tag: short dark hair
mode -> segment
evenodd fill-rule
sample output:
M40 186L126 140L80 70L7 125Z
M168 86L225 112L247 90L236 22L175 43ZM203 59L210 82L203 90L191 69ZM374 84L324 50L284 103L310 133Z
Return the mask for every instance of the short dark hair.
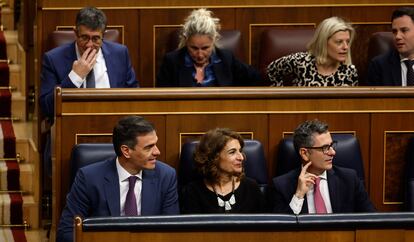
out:
M414 23L414 8L412 7L402 7L393 11L391 18L391 23L394 19L405 16L409 16Z
M299 153L300 148L307 147L311 147L314 145L314 141L313 137L314 133L321 134L328 132L328 124L324 122L315 119L313 120L308 120L300 124L295 130L293 136L294 147L296 152Z
M155 129L152 123L146 120L140 116L128 116L119 120L113 130L113 135L112 137L114 149L118 157L122 155L121 149L121 145L126 145L130 148L134 148L138 141L137 137L147 134L155 130Z
M76 19L76 28L78 31L79 27L79 26L83 25L92 30L100 30L105 31L107 22L107 18L103 11L94 7L85 7L80 10L77 14Z
M197 167L201 175L211 184L216 184L220 175L219 168L219 159L220 153L226 145L228 141L235 139L239 141L241 148L245 147L244 146L244 141L241 135L234 131L230 129L226 128L217 128L208 131L202 136L194 154L194 158ZM240 178L244 175L243 173L238 177Z

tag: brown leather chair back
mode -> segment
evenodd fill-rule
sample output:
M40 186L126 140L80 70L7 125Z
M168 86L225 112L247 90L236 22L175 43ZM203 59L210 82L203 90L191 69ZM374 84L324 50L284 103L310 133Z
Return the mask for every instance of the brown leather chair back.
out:
M368 61L372 59L372 58L376 56L384 53L393 48L395 48L394 41L394 37L392 33L393 32L376 32L371 35L371 36L369 40L368 51Z
M281 29L269 28L264 31L261 36L259 56L259 69L261 73L263 78L267 79L266 70L267 66L274 60L286 55L297 52L306 51L308 42L310 41L314 34L315 29L311 28L299 28Z
M57 30L55 31L54 31L50 34L49 49L52 49L58 46L75 41L76 40L76 36L74 31L72 30ZM120 43L119 31L116 29L107 29L104 34L103 38L108 41L116 42Z
M217 45L218 47L232 51L234 54L238 59L242 59L243 55L241 37L241 32L238 30L221 30L219 34L223 37L217 41ZM170 39L167 43L166 50L167 53L176 49L177 49L179 42L179 37L180 29L171 32L168 37Z

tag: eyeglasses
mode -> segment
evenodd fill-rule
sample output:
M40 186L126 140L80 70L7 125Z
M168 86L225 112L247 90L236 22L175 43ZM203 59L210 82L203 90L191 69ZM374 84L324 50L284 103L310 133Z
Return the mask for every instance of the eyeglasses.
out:
M78 38L83 42L89 42L91 39L93 43L98 44L102 41L102 37L100 36L91 36L84 34L86 35L78 35Z
M319 147L305 147L303 148L310 149L317 149L321 151L325 154L326 154L330 151L331 147L333 150L336 150L337 145L337 141L333 141L332 143L328 145L324 145Z

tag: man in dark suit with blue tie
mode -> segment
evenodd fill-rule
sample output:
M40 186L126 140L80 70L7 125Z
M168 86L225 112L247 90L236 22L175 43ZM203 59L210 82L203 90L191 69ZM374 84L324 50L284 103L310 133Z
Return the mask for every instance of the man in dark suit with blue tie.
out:
M57 242L72 242L73 236L73 219L76 214L82 217L111 216L162 215L179 214L176 175L175 169L156 159L160 153L156 144L158 139L156 132L152 124L140 116L128 116L119 121L113 130L113 144L117 157L85 166L78 171L67 198L66 205L62 213L57 233Z
M369 85L382 86L414 86L414 72L413 68L414 62L414 8L410 7L403 7L394 11L391 18L392 24L392 30L394 37L394 41L395 47L383 54L373 58L370 62L368 67L367 80Z
M273 200L274 212L281 213L301 214L304 213L342 213L365 212L374 212L375 209L368 196L363 184L357 175L355 170L340 167L333 165L333 159L336 153L335 148L336 143L332 139L327 124L318 120L309 120L299 125L296 129L293 135L295 150L300 155L302 162L302 166L283 175L277 177L273 179Z
M107 19L104 13L100 10L94 7L85 7L79 11L76 17L76 29L74 30L76 35L76 41L53 49L43 55L43 60L41 76L40 104L43 114L53 120L54 110L54 91L56 86L60 86L64 88L82 88L86 87L107 88L118 88L137 87L138 85L130 60L127 47L123 45L103 40L103 33L105 32ZM92 84L87 83L87 79L93 73Z

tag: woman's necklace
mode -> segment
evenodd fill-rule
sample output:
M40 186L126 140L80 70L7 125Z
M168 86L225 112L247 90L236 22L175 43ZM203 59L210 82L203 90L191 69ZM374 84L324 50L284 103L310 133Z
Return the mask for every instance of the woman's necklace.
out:
M218 193L217 193L214 185L212 186L213 190L215 193L217 198L218 206L220 207L224 207L225 212L227 212L231 210L233 205L237 202L236 201L234 193L234 188L235 186L234 179L232 179L232 194L229 200L225 201L221 198L219 197Z

